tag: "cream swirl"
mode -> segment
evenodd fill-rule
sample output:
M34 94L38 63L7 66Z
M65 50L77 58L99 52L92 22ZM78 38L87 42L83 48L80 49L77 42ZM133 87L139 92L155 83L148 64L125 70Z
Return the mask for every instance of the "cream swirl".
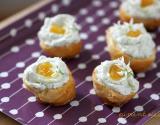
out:
M136 58L146 58L152 55L155 47L155 44L153 40L152 41L152 37L146 30L143 24L134 24L131 22L129 23L119 24L121 23L116 24L110 28L111 34L111 36L114 42L116 42L118 46L121 50L123 52ZM140 34L135 37L132 37L128 35L127 34L131 31L135 32L138 31L139 33Z
M109 61L108 60L103 62L98 66L95 69L95 71L96 77L99 82L100 83L112 89L117 92L118 92L123 95L128 95L132 93L132 92L134 93L138 91L139 87L139 82L134 78L133 73L133 72L129 66L124 63L124 59L122 58L120 59ZM120 79L116 80L111 77L111 72L116 73L114 74L118 73L120 77ZM110 71L112 66L116 66L120 67L121 71L118 72L114 71Z
M123 10L125 10L129 16L134 17L149 19L151 18L152 19L160 19L160 0L154 0L153 4L149 5L145 7L142 7L141 4L142 0L125 0L122 4L122 6L121 6Z
M80 42L80 38L78 26L75 21L75 18L73 16L66 14L60 14L56 16L51 18L45 18L44 25L43 25L38 33L38 36L40 40L40 42L44 42L44 45L45 43L48 47L57 46L62 46L70 44L76 42ZM50 30L52 26L53 25L57 25L64 28L65 32L64 34L58 34L50 31Z
M63 86L69 79L69 73L68 69L66 65L61 59L61 58L56 57L52 58L48 58L44 56L41 56L37 61L29 66L25 69L23 77L25 81L29 81L27 82L29 86L32 86L39 89L44 90L42 89L53 88L57 88ZM47 77L42 74L38 73L37 69L40 64L46 64L44 63L49 63L51 66L49 70L50 70L50 72L53 72L53 76L52 74L51 77ZM49 71L45 71L45 73L49 72ZM46 70L46 67L41 67L44 68Z

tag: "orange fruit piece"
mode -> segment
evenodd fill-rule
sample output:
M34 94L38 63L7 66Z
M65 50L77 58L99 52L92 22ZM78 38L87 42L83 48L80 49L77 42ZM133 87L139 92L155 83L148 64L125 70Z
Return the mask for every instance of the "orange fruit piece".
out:
M50 29L50 32L63 35L65 33L65 29L62 27L58 25L54 24L53 24Z
M141 31L139 30L134 30L136 31L130 30L127 34L127 36L132 37L138 37L141 33Z
M122 68L115 64L113 64L110 68L109 72L110 78L117 81L124 77L125 76L119 73L122 71Z
M146 7L152 5L154 2L154 0L141 0L141 5L142 7Z
M48 62L43 62L45 63L42 63L38 65L36 70L38 74L39 74L46 77L51 77L53 73L52 69L51 71L52 65L52 64Z

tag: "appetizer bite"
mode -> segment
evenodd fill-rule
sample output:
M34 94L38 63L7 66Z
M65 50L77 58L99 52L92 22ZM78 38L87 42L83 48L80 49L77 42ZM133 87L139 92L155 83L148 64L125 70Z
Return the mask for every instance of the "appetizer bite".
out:
M123 56L126 63L130 62L130 65L133 71L138 72L142 72L147 70L151 65L154 62L156 54L155 44L153 40L152 41L152 36L147 32L143 24L141 23L137 24L133 24L132 20L130 23L128 23L120 24L120 22L110 27L106 32L106 36L109 52L112 59L115 59Z
M150 29L154 29L159 26L160 26L160 0L125 0L120 7L120 19L124 21L128 21L129 22L132 17L136 23L137 22L140 23L138 22L145 23L143 24L147 27L146 28Z
M107 60L103 62L98 66L94 69L92 76L94 89L95 89L97 96L99 96L104 102L105 103L112 106L118 106L122 105L126 103L134 97L139 88L139 83L134 77L134 76L133 72L129 66L129 65L130 64L126 65L123 58L120 58L115 60L109 61Z
M50 58L44 57L46 56L41 56L37 61L29 66L25 69L23 77L23 81L26 87L26 89L33 93L41 102L49 103L57 106L62 105L64 105L69 102L74 98L76 94L75 87L75 82L73 77L70 71L65 63L58 57Z
M38 33L38 37L40 41L40 46L45 53L50 56L53 56L65 58L69 58L73 57L78 54L79 54L82 46L82 43L80 39L79 30L74 17L70 15L66 14L60 14L56 16L49 18L49 17L45 19L44 24Z

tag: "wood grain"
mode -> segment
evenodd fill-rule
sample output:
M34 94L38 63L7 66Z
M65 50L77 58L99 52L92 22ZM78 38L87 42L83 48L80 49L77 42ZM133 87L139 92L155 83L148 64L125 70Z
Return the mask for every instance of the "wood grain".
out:
M9 17L6 19L2 21L1 20L0 26L0 30L4 29L6 27L10 24L11 24L24 17L30 13L36 10L37 10L43 6L51 2L53 0L44 0L46 1L42 0L39 2L34 4L19 12L10 17Z

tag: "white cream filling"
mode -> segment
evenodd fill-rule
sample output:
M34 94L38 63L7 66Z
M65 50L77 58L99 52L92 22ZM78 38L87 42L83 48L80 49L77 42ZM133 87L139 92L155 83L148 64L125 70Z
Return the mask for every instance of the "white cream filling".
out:
M73 16L66 14L60 14L56 16L51 18L45 18L44 25L43 25L38 33L38 36L40 40L40 42L45 42L43 43L49 47L58 46L62 46L66 45L65 46L69 44L74 43L80 42L80 38L78 26L75 21L75 18ZM65 28L65 34L58 34L50 32L50 29L53 24L55 24L61 26Z
M23 76L25 80L27 80L28 85L39 89L41 90L53 88L57 88L63 86L69 79L69 73L68 69L66 65L61 59L61 58L56 57L52 58L48 58L44 56L41 56L37 61L26 68L24 72L24 76ZM36 72L37 66L42 63L45 63L43 62L48 62L52 64L53 66L51 70L57 73L59 75L56 75L50 78L46 77L41 75Z
M122 9L124 9L126 11L129 16L134 17L142 18L149 19L147 18L156 19L160 19L160 0L155 0L154 4L150 5L146 7L141 7L141 0L124 0L124 2L122 4Z
M132 76L134 75L128 75L128 73L133 73L130 67L124 63L123 57L122 59L119 59L111 61L106 61L102 62L99 66L97 66L95 70L96 74L96 77L100 84L102 84L112 89L117 92L118 92L123 95L128 95L132 93L132 92L134 93L138 91L139 87L139 82ZM109 77L109 70L111 66L111 65L115 64L116 64L120 66L121 67L126 69L126 72L122 72L124 73L124 77L121 79L117 81L114 80Z
M147 32L143 25L144 24L134 24L131 22L129 23L119 24L121 23L116 24L110 28L111 32L111 36L114 41L115 42L116 42L118 46L121 50L123 52L136 58L145 58L151 56L155 47L155 44L153 40L152 41L152 36ZM127 36L127 34L130 30L137 31L135 30L140 30L141 32L141 34L137 37L133 37Z

